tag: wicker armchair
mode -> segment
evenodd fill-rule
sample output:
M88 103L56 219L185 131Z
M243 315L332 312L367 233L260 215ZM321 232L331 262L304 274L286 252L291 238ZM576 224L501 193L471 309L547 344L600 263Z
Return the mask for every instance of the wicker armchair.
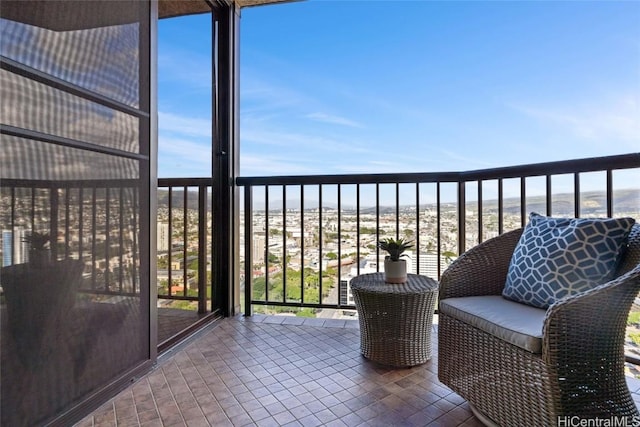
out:
M509 343L440 310L438 341L438 375L440 380L469 402L476 415L485 423L506 426L554 426L565 416L595 417L638 416L638 411L626 384L624 372L624 347L626 320L632 304L640 289L640 225L635 224L629 237L629 246L620 265L615 279L596 288L559 301L542 312L541 348L533 352ZM512 253L522 233L521 229L500 235L473 248L458 258L442 275L440 284L439 307L445 299L485 295L501 295Z

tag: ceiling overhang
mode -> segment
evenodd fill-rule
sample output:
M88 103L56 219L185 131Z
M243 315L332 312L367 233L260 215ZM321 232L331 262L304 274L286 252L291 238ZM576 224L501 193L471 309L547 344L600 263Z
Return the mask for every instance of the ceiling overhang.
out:
M113 1L74 1L10 0L2 0L0 10L0 16L6 19L56 31L68 31L125 24L140 21L140 8L136 6L136 0L119 1L118 8L113 8ZM166 18L205 13L211 13L211 5L217 0L158 0L158 10L159 18ZM240 8L288 2L292 0L228 0L229 4L232 1Z
M204 13L209 13L211 10L210 3L215 3L215 0L158 0L159 18L165 18ZM228 3L233 2L240 8L290 2L299 0L229 0Z

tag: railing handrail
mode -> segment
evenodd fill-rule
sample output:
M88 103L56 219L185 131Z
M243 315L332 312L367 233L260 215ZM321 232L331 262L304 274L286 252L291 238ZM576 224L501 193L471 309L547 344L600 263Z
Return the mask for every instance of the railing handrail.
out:
M627 154L530 164L464 171L452 172L398 173L368 174L307 175L241 177L236 177L236 184L240 186L267 185L309 185L332 184L364 184L377 183L386 184L407 183L462 182L474 180L503 179L575 173L583 173L614 169L634 168L640 166L640 152Z
M170 178L158 178L158 187L162 187L175 186L175 187L184 186L192 187L199 186L211 186L213 183L213 178L191 177L186 177Z

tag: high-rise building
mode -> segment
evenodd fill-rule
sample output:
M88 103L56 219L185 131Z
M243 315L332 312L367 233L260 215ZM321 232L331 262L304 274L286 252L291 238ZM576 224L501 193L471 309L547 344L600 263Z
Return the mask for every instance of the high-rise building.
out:
M418 262L414 262L412 267L407 266L409 272L416 274L417 272L416 266L419 265L419 274L427 276L436 280L438 280L438 256L435 254L419 252ZM440 255L440 272L442 273L448 267L449 263L446 256ZM415 260L415 256L411 257Z
M265 237L257 234L254 234L252 249L253 248L252 256L253 258L253 264L260 264L265 262Z
M27 230L22 227L15 227L15 231L8 229L2 230L2 267L15 264L26 263L29 259L29 244L25 240L26 237L30 235L31 231Z
M13 243L13 234L11 230L2 230L2 267L8 266L12 264L13 255L12 251Z
M169 250L170 246L169 225L167 222L157 222L157 250L160 252L165 252Z

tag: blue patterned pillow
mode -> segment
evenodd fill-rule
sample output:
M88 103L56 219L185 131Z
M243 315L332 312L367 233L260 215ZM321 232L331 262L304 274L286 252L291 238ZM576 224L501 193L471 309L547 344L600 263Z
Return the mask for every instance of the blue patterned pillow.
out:
M511 258L503 294L505 298L540 308L547 308L555 302L565 297L584 291L611 280L614 274L632 227L635 222L634 218L600 219L575 219L546 217L531 212L529 222L525 228Z

